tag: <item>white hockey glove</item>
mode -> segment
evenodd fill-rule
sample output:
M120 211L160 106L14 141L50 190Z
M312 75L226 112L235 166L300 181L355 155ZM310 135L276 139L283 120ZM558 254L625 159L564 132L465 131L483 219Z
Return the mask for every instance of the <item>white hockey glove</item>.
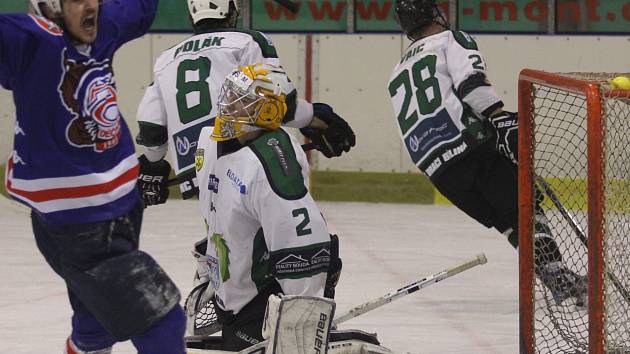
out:
M516 164L518 163L518 114L513 112L507 112L503 111L490 117L490 121L496 131L496 147L497 151L511 160Z

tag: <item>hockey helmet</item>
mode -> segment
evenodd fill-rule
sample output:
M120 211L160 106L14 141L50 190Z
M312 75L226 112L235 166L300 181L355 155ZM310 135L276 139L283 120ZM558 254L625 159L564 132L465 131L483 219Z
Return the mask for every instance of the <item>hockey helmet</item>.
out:
M227 19L230 15L230 5L233 5L237 13L239 8L237 0L187 0L190 14L194 23L204 19Z
M60 16L62 12L62 3L61 5L62 0L29 0L32 8L36 15L44 17L44 15L41 9L40 5L43 4L47 5L50 10L57 16Z
M275 129L279 128L287 111L286 97L296 89L282 68L266 64L252 64L240 67L229 74L222 85L218 100L218 116L215 121L215 125L212 137L216 141L228 140L242 135L250 131L261 129Z
M412 39L412 35L417 35L417 33L432 23L438 23L448 28L448 24L437 7L436 0L396 0L395 11L395 19L406 35Z

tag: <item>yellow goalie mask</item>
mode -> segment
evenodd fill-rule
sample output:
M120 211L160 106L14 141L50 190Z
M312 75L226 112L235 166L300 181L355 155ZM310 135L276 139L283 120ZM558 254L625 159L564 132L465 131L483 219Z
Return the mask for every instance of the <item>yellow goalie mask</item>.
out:
M221 88L218 100L218 115L216 119L212 139L219 141L228 140L241 136L245 133L261 129L275 129L279 128L287 111L286 96L295 90L285 71L281 68L266 64L253 64L237 68L228 75Z

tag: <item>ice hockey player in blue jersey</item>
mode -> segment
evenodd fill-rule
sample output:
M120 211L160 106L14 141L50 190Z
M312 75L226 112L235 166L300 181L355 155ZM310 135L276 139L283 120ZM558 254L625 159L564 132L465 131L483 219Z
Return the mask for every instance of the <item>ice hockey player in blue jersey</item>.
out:
M38 248L48 263L65 281L73 311L72 332L66 343L66 353L110 353L115 342L131 339L140 353L184 354L185 317L179 303L179 290L152 257L137 249L143 208L136 186L139 166L130 132L118 109L116 86L112 68L112 56L123 44L145 34L155 17L158 0L30 0L31 14L0 14L0 84L13 93L16 110L16 121L13 151L7 164L6 187L12 197L31 208L33 230Z

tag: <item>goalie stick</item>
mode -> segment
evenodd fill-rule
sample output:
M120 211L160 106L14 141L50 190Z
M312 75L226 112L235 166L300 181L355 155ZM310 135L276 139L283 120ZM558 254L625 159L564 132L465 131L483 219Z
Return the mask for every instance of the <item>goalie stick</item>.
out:
M544 192L550 199L562 216L568 223L583 245L588 248L588 240L584 230L572 214L566 209L549 184L540 176L535 176L535 180ZM614 286L628 303L630 303L630 293L626 290L621 282L614 273L607 269L606 274Z
M479 265L487 263L486 255L482 253L471 259L453 267L445 269L437 273L432 274L420 280L405 286L395 291L382 296L354 307L343 314L335 317L333 321L335 326L346 321L382 306L426 287Z
M430 275L422 279L402 287L394 291L354 307L342 314L335 317L332 323L334 327L346 321L378 308L393 301L448 278L479 265L487 264L487 258L482 252L473 258L455 266ZM203 335L211 335L221 330L221 325L217 322L208 324L208 326L203 328ZM186 300L186 304L195 302L195 300L190 299L196 289L193 289ZM212 306L212 302L208 302L201 310L205 310L212 313L214 309L209 310L207 306Z

